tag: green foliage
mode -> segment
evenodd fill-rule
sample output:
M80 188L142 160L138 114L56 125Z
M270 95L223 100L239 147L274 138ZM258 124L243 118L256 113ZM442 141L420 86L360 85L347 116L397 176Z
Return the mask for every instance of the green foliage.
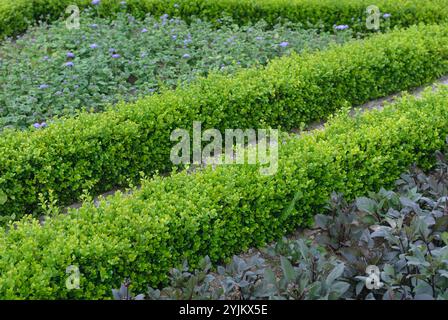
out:
M259 175L258 165L249 165L208 167L192 175L185 172L176 173L169 177L157 177L143 182L141 188L128 195L117 194L95 205L88 201L78 210L72 210L69 214L46 218L41 226L38 221L27 218L8 226L8 232L0 232L0 297L7 298L88 298L110 297L110 288L120 285L116 282L129 276L138 291L142 291L147 284L156 285L165 282L168 269L187 259L193 268L197 267L200 256L208 255L213 263L253 246L261 246L299 227L311 225L315 212L323 211L332 192L343 192L348 199L364 195L370 190L379 190L381 186L388 187L414 162L427 169L433 162L430 155L443 148L448 131L447 101L448 89L441 87L437 93L427 91L421 99L406 97L381 111L373 110L353 117L346 115L335 117L325 129L297 137L286 138L279 148L278 173L272 176ZM80 289L70 291L65 288L66 268L71 265L78 266L81 274ZM319 291L332 296L334 291L320 287Z
M55 200L61 206L75 202L85 191L96 194L139 181L141 171L148 175L171 170L170 151L174 143L170 142L170 133L177 128L191 128L193 121L202 121L203 129L215 128L221 131L232 128L265 128L270 126L287 130L300 127L314 120L323 119L345 106L359 104L378 97L426 83L448 72L448 29L444 26L420 26L334 47L325 51L285 57L272 61L267 67L242 70L233 75L212 74L207 78L202 78L189 85L157 94L130 104L122 104L99 114L81 113L76 119L65 119L51 123L47 127L26 132L4 131L0 139L0 166L2 173L0 180L0 188L8 198L0 210L3 216L40 213L38 194L48 198L51 189ZM397 163L385 163L380 154L371 165L383 173L382 165L394 167ZM349 190L357 188L359 177L351 177L355 173L347 172L347 179L352 179L353 185L347 186ZM350 152L355 154L363 151L364 146L357 146ZM377 181L378 172L366 180ZM427 138L429 147L434 144L430 134ZM403 154L403 159L409 159L409 154ZM348 139L347 145L351 145L354 140ZM393 142L385 140L385 146ZM367 142L375 137L366 137Z
M73 115L80 110L103 111L107 105L116 103L121 100L132 101L159 91L161 87L174 88L180 84L190 82L199 76L205 76L211 71L229 74L239 69L267 64L273 58L289 54L293 51L300 53L305 49L312 51L326 48L333 43L343 43L351 38L351 31L339 31L335 33L325 33L318 30L304 30L293 24L276 25L269 30L264 22L239 27L231 21L225 20L215 29L211 23L196 20L187 25L184 21L177 19L147 17L143 20L136 20L123 13L118 14L116 20L94 18L91 12L82 13L82 24L79 30L68 30L62 20L50 26L40 25L19 38L5 41L0 48L0 78L6 81L0 81L0 130L4 127L15 127L24 129L35 123L49 122L55 116ZM285 40L289 45L284 48L279 45ZM70 68L65 65L69 61L74 64ZM120 58L113 58L113 53L119 54ZM73 54L73 58L66 57L69 52Z
M195 272L190 274L188 266L184 263L183 272L177 270L170 275L170 285L161 290L149 288L145 299L242 299L347 299L448 300L448 208L447 204L448 162L439 152L437 168L428 175L414 167L409 174L403 174L396 183L396 191L381 190L377 193L369 192L369 197L361 197L349 205L340 194L332 194L326 214L316 215L313 236L305 242L302 237L290 240L285 238L261 251L267 256L266 260L252 254L244 259L237 256L225 267L217 267L218 274L214 273L208 256L206 267L200 264ZM370 289L365 286L369 276L365 271L369 265L378 267L377 288Z
M277 23L280 18L314 27L322 25L331 30L334 25L347 24L357 31L366 32L366 10L373 2L369 0L267 0L260 1L244 0L127 0L124 9L142 19L148 12L158 17L164 14L190 19L195 16L205 18L215 22L224 15L230 16L240 23L256 22L262 19L273 25ZM28 25L39 18L51 21L65 15L65 8L71 4L78 4L81 8L92 7L90 0L0 0L0 36L11 35L25 30ZM406 27L420 23L437 23L447 20L448 14L447 0L433 0L429 1L413 0L379 0L374 3L379 7L382 14L388 13L392 16L386 19L382 18L383 25ZM94 7L98 15L102 16L111 17L117 12L123 10L120 0L101 0L100 5Z

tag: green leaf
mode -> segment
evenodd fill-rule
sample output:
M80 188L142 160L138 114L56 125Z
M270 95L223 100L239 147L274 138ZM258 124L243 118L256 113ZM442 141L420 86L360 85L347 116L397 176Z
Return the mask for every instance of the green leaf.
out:
M289 283L295 281L296 277L296 273L290 261L286 258L282 256L280 259L281 261L281 267L286 280Z
M326 281L328 286L331 286L334 281L340 277L341 277L345 269L345 265L343 263L339 263L330 273L327 277Z
M2 205L6 203L8 199L6 194L3 192L4 191L0 189L0 205Z
M274 273L271 269L266 269L264 273L264 279L270 284L276 285L276 277Z
M338 282L333 283L331 287L331 292L337 293L338 296L334 298L336 298L336 299L341 297L350 287L350 284L346 282L340 281L336 281Z
M356 199L356 204L359 210L360 210L367 213L374 214L376 211L377 206L377 202L376 201L369 198L363 197L361 197Z
M448 244L448 232L443 232L445 233L442 233L441 237L443 241L447 246Z

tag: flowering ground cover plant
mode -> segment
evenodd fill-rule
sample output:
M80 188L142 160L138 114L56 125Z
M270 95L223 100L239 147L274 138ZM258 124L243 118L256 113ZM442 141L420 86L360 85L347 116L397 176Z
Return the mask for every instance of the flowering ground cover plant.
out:
M55 116L72 115L82 108L95 111L102 111L106 105L121 100L129 101L158 91L162 87L172 88L200 76L206 76L211 70L231 73L240 68L266 64L270 59L307 49L314 50L323 49L333 43L343 43L351 38L351 31L323 32L301 29L299 24L288 23L269 28L263 21L253 25L239 26L224 18L218 28L209 22L196 20L189 24L181 20L172 18L166 15L138 20L128 14L120 13L115 20L95 18L92 9L86 9L81 15L80 29L67 29L63 19L50 26L44 25L37 26L21 37L4 42L0 48L0 89L4 92L0 96L0 127L12 127L25 128L31 125L37 126Z

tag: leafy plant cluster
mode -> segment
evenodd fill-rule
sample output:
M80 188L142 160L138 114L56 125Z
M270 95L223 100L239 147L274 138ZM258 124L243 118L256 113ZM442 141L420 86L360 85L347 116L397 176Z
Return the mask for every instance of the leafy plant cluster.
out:
M438 153L438 166L428 175L414 167L410 173L403 174L396 184L396 191L381 190L377 193L370 192L368 197L361 197L348 204L341 194L333 193L325 214L315 216L315 237L313 241L302 238L282 240L262 250L267 259L260 258L259 254L243 258L235 256L227 266L213 269L209 257L205 257L193 272L185 262L182 268L170 270L169 285L161 290L149 287L146 293L135 297L139 299L234 299L238 300L261 299L290 299L299 300L332 299L448 300L448 161L442 153ZM378 278L369 278L371 274L366 273L370 265L378 268ZM370 288L367 283L377 284Z
M433 154L444 147L448 131L446 105L448 89L441 86L436 93L430 89L420 98L406 97L380 111L375 110L351 116L349 112L334 117L325 128L299 137L282 135L282 143L279 149L278 170L274 176L260 176L259 165L210 166L193 174L183 171L167 177L158 176L142 181L142 186L124 194L118 193L97 203L87 199L82 207L63 215L50 210L52 216L40 221L29 217L10 224L0 232L0 296L6 298L82 298L86 299L110 297L110 289L118 286L117 281L129 277L136 292L142 292L147 285L156 286L166 284L168 270L187 259L192 268L196 268L201 257L208 255L213 264L251 247L260 247L277 239L301 226L311 226L316 213L323 212L332 192L343 193L349 200L373 190L391 187L396 179L414 163L427 170L434 164ZM78 266L80 273L79 290L67 290L65 284L67 266ZM335 286L317 288L309 294L323 294L333 297L344 285L334 282ZM433 256L439 252L429 244ZM280 290L276 295L283 296L283 286ZM49 201L46 206L53 207L53 202ZM413 237L413 244L420 245Z
M288 247L286 254L296 255L301 260L293 261L281 255L277 248L269 248L271 256L279 259L269 263L258 255L243 259L237 256L233 257L232 262L224 266L219 266L215 272L212 267L209 257L205 257L200 263L199 268L191 272L186 263L182 269L172 269L170 273L170 285L160 290L149 287L146 293L138 295L138 299L163 300L227 299L233 300L273 299L278 300L288 299L301 300L328 299L332 300L342 298L351 285L343 278L345 264L329 256L321 249L311 246L302 240L291 241L284 239L276 245ZM114 294L114 299L131 300L135 297L122 295L119 297Z
M332 30L335 25L348 25L361 33L370 32L366 27L367 14L366 9L373 3L369 0L341 0L336 3L332 0L265 0L261 1L243 0L224 0L220 1L198 0L94 0L40 0L36 1L20 0L11 1L7 0L0 0L0 37L15 34L24 30L32 23L38 19L52 21L64 15L66 7L72 4L76 4L82 8L88 7L95 3L96 10L99 16L112 17L118 12L125 10L140 18L149 13L160 16L165 13L189 20L196 16L217 22L224 15L232 16L239 24L254 23L264 18L269 24L274 25L278 22L279 18L295 22L299 22L311 27L323 26L328 30ZM406 27L420 23L439 23L448 20L447 0L433 0L429 1L411 0L377 0L374 4L379 7L382 21L381 30L390 26ZM384 18L383 14L389 14L388 18Z
M46 127L20 132L5 130L0 139L0 165L2 169L0 188L6 201L0 211L2 216L19 218L25 214L40 214L39 193L47 199L52 191L54 198L60 206L72 204L86 191L96 194L129 185L129 181L138 183L142 172L147 175L171 170L170 151L175 142L169 140L174 129L191 129L194 121L202 121L203 130L214 128L222 131L232 128L261 128L272 127L287 130L302 128L312 121L326 118L347 105L356 105L378 97L426 83L448 72L448 29L443 26L419 26L404 30L400 30L316 52L273 59L266 67L240 70L233 75L212 73L206 78L200 78L188 85L169 90L139 100L134 103L122 103L101 113L80 113L76 119L69 118L47 123Z
M129 14L119 13L114 21L104 18L95 18L92 8L80 13L80 29L68 29L64 20L60 20L50 26L44 25L37 26L19 38L5 41L0 48L0 91L0 128L7 127L27 128L33 124L37 129L42 122L47 122L56 116L73 115L80 110L103 111L108 104L114 104L121 100L130 101L160 91L160 87L173 88L182 83L187 83L200 76L206 76L210 71L232 73L238 69L267 64L269 60L293 52L312 51L325 48L332 44L345 42L351 38L351 31L341 31L329 33L301 29L297 24L282 24L270 28L263 22L240 27L229 20L223 20L219 27L214 27L211 23L197 20L190 23L164 15L160 18L149 16L139 21Z

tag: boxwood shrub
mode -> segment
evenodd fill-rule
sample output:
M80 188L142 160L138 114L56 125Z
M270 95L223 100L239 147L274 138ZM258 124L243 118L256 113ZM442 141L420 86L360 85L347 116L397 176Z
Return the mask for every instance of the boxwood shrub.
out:
M408 27L421 22L430 24L448 20L448 0L423 1L419 0L378 0L373 3L369 0L265 0L259 1L247 0L127 0L124 6L120 0L101 0L99 5L93 6L90 0L0 0L0 37L19 33L27 28L29 24L38 19L52 20L69 15L64 12L68 5L77 4L81 9L87 7L94 7L100 16L113 17L114 13L125 10L140 18L149 13L156 15L167 14L180 17L187 20L194 16L208 19L213 21L225 16L230 16L242 24L248 22L256 22L263 19L271 24L275 24L279 18L302 23L306 26L323 26L327 29L332 29L334 25L347 24L356 31L366 32L366 8L373 4L379 7L382 14L387 13L392 15L388 18L383 19L383 28L392 26Z
M243 70L232 77L215 73L190 85L148 97L131 104L121 104L101 114L82 113L76 118L51 122L48 128L35 129L25 132L5 131L0 137L0 192L2 203L0 213L5 217L17 218L24 214L39 213L39 194L48 199L50 191L59 205L72 204L86 190L96 194L139 180L141 172L150 175L157 171L161 172L170 171L172 167L169 157L171 148L175 143L169 141L171 132L178 128L192 129L193 121L202 121L204 130L208 128L220 129L274 127L288 130L301 127L305 123L324 118L346 105L356 105L381 96L430 82L448 71L448 28L444 26L419 26L378 36L315 53L296 55L274 60L266 67Z
M94 110L100 113L106 105L113 104L122 99L129 102L158 91L159 86L174 88L180 84L190 82L199 75L205 76L212 70L218 70L223 73L233 73L236 69L264 65L276 57L288 55L293 51L325 49L332 43L343 43L353 39L351 31L326 32L310 29L301 29L291 24L278 25L267 29L265 23L261 22L254 25L237 26L229 21L224 21L219 28L206 21L195 21L188 24L178 19L162 19L151 17L129 23L129 15L120 13L112 22L87 13L82 16L83 22L79 30L68 30L64 21L34 28L19 39L10 39L0 44L0 92L0 134L3 127L27 128L36 123L48 122L53 116L72 115L81 109ZM119 58L112 58L111 50L119 54ZM51 48L43 52L42 48L51 43ZM69 51L76 58L66 58ZM73 67L67 67L68 60L73 63Z
M256 22L263 19L273 26L280 19L303 23L306 26L322 26L328 30L333 29L334 25L346 24L357 31L366 32L366 8L373 4L379 7L381 14L391 14L390 18L381 16L382 22L382 29L395 26L406 27L422 22L429 24L446 21L448 17L448 0L433 0L429 1L413 0L378 0L373 3L369 0L265 0L261 1L243 0L127 0L125 5L119 0L101 0L98 5L92 5L92 0L0 0L0 37L12 35L22 32L33 22L39 19L51 21L61 17L68 17L65 11L68 5L77 4L81 9L91 7L101 16L112 18L117 11L127 11L140 18L149 13L156 15L168 14L188 20L194 17L199 17L214 21L225 16L232 16L238 23Z
M353 116L343 114L332 119L325 129L295 137L285 137L279 149L279 171L273 176L259 175L258 165L219 166L215 169L209 167L194 174L176 173L169 177L157 177L143 182L142 187L129 195L117 194L100 202L98 206L88 201L78 210L73 210L67 215L58 215L46 219L43 225L28 217L0 231L0 297L5 299L26 298L54 299L59 298L110 298L110 288L117 287L123 278L131 277L134 290L143 292L147 284L157 285L165 281L168 269L187 259L194 267L201 256L208 255L215 262L253 246L260 246L301 226L309 226L314 214L322 212L332 192L343 192L349 200L368 191L390 186L414 162L426 169L431 166L433 153L443 147L448 133L448 90L445 86L435 93L430 90L420 99L406 97L381 111L375 110ZM80 288L75 290L67 290L67 266L76 266L80 272Z

